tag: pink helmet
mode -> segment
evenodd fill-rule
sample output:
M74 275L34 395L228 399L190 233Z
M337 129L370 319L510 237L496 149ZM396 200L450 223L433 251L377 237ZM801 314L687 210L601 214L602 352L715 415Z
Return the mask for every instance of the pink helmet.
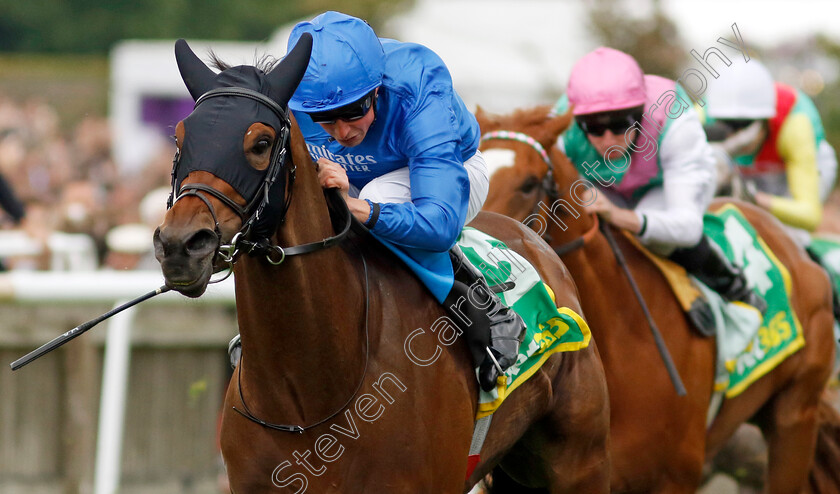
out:
M567 89L567 94L570 104L574 105L573 114L578 115L625 109L644 105L646 98L644 75L635 59L626 53L608 47L600 47L581 58L573 67Z

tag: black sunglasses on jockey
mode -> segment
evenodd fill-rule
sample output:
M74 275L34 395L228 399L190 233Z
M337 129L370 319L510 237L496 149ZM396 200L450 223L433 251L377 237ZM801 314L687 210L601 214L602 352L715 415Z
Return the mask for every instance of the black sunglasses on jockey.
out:
M728 127L732 132L736 132L741 130L747 127L756 121L753 119L719 119L720 122Z
M333 124L338 120L349 122L361 119L367 114L374 105L376 98L376 88L358 100L343 106L328 111L307 113L313 122L321 124Z
M599 137L604 135L608 130L617 135L623 134L636 123L641 121L642 113L642 108L633 108L622 110L603 112L592 114L579 115L575 117L575 121L584 133Z

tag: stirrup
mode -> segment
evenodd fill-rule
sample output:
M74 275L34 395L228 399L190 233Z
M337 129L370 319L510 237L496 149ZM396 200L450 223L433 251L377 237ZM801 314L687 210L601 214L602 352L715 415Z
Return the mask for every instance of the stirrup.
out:
M504 375L504 370L494 354L495 350L490 347L486 347L486 355L485 359L478 368L477 376L480 388L485 392L489 392L496 388L499 378Z
M497 370L500 375L504 373L504 371L496 358L493 353L493 352L490 347L486 347L486 352L488 356L491 360L493 365Z

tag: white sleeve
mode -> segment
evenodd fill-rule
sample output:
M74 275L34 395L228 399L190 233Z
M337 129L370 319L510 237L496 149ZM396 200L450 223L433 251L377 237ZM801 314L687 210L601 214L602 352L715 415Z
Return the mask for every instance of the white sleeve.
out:
M700 240L703 230L702 217L713 196L716 179L716 172L714 155L695 111L690 107L668 127L660 143L659 162L663 171L663 186L647 193L638 203L635 211L645 223L645 229L640 238L643 243L687 247L693 246Z

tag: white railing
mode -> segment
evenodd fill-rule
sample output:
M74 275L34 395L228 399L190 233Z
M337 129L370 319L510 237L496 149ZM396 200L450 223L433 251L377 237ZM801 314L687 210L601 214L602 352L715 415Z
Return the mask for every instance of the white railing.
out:
M155 271L31 271L19 270L0 274L0 301L12 301L20 303L65 302L93 304L112 303L116 306L155 289L163 284L162 273ZM119 487L125 404L129 369L132 325L135 306L112 317L108 322L102 380L94 478L94 494L116 494ZM234 304L234 284L231 278L220 283L211 285L203 296L189 303L222 304ZM186 301L184 297L174 292L168 292L147 300L142 304L182 304Z
M44 241L32 237L26 232L22 230L0 230L0 258L18 257L27 258L35 258L48 252L50 257L49 268L53 270L71 271L76 270L93 270L97 268L97 261L96 248L93 240L89 235L58 232L50 233Z

